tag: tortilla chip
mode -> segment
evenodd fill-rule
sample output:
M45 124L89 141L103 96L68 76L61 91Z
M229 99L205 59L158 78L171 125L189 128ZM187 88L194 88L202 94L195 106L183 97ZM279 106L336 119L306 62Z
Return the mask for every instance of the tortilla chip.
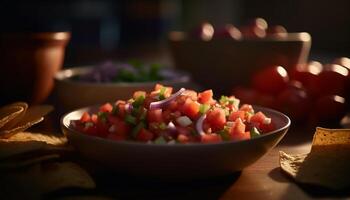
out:
M72 147L67 146L67 139L65 136L61 136L49 135L38 133L23 132L19 132L6 139L0 139L0 160L13 156L21 154L30 152L41 151L45 153L58 153L63 152L72 151Z
M0 170L11 169L19 168L35 164L45 161L55 159L57 159L61 156L57 154L50 154L48 155L43 155L34 157L31 155L27 155L24 157L18 157L14 159L10 159L3 161L1 161L0 166Z
M12 106L18 106L23 108L23 111L21 112L11 120L7 123L1 128L0 127L0 131L2 130L6 130L10 129L20 122L25 114L27 110L28 106L28 104L24 102L16 102L9 105Z
M316 185L325 187L334 190L342 190L350 188L350 129L331 129L317 128L312 145L311 152L307 154L289 155L281 151L280 154L280 165L282 170L287 174L293 178L299 183Z
M23 107L14 105L7 105L5 106L0 108L0 128L2 128L4 126L17 116L21 114L24 110Z
M45 163L39 163L26 167L20 169L12 170L0 170L0 184L1 188L8 189L11 193L12 199L41 199L43 194L44 194L62 189L74 187L77 188L90 189L95 188L95 183L85 170L81 168L77 165L73 163L69 162L57 163L59 162L51 163Z
M53 110L53 106L47 105L40 105L36 106L33 106L29 108L19 123L14 127L12 129L0 131L0 137L7 138L14 134L18 132L24 131L30 127L42 121L43 121L44 118L43 117Z

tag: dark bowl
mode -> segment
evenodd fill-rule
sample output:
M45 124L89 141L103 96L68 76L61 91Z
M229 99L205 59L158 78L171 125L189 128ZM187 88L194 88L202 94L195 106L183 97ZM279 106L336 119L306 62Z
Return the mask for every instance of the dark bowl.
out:
M115 141L86 135L75 130L70 125L70 121L79 119L83 112L87 111L91 112L96 111L99 107L88 107L73 111L63 116L61 120L61 128L68 138L70 143L74 146L81 155L91 161L96 162L119 173L140 177L152 177L153 179L172 180L187 180L195 178L203 178L226 175L242 170L255 162L275 146L281 140L288 130L291 122L287 116L277 111L271 109L255 106L254 109L264 112L267 116L271 117L276 126L275 130L253 139L242 141L223 142L219 143L207 144L194 143L190 144L151 144L127 141Z
M190 72L193 80L207 88L212 88L216 93L229 95L234 87L238 85L245 85L249 84L251 76L258 70L267 66L276 65L280 65L288 69L307 61L311 45L311 36L307 33L288 33L286 37L269 36L269 37L257 39L244 39L239 41L227 38L213 39L209 41L205 41L198 39L189 38L181 32L171 32L169 38L170 48L176 68Z

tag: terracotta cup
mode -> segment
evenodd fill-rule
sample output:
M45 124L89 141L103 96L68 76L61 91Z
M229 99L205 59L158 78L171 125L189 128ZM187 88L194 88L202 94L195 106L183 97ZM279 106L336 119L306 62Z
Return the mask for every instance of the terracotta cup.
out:
M70 32L41 32L39 33L12 33L0 34L0 105L14 101L26 101L32 104L36 104L41 103L46 100L52 90L54 82L53 79L54 74L61 68L64 58L65 48L70 38Z

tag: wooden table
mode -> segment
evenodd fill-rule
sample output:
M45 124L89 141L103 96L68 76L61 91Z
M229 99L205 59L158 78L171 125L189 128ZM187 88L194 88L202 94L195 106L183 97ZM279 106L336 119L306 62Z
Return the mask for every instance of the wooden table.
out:
M89 199L175 199L220 199L224 200L235 199L300 199L327 198L350 198L350 193L344 194L325 193L317 189L304 189L295 183L291 179L281 172L279 165L279 151L281 150L291 154L298 153L306 153L310 151L312 137L315 130L314 127L308 128L298 128L292 127L279 145L274 148L258 161L241 172L223 177L213 178L188 182L174 183L157 182L150 180L136 179L125 176L121 176L108 171L103 168L91 170L91 162L84 161L79 157L73 157L73 161L77 162L91 174L97 185L96 189L90 190L76 190L76 189L60 191L49 195L48 197L60 198L75 197L79 199L83 197L89 197ZM34 129L34 131L50 132L51 131L59 131L57 116L52 117L52 114L45 122Z

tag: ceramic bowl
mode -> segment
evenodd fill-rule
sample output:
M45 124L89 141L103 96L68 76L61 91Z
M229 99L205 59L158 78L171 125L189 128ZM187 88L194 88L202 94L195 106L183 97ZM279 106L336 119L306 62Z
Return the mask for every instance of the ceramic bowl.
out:
M81 155L92 162L100 164L119 173L139 177L146 177L154 179L171 180L187 180L197 178L205 178L226 175L242 170L255 162L275 146L281 140L288 130L291 122L287 116L277 111L261 107L254 107L255 110L264 112L267 116L271 117L276 126L275 130L253 139L242 141L236 141L206 144L195 143L189 144L151 144L127 141L115 141L86 135L75 130L70 125L71 120L78 120L84 111L92 112L97 111L98 107L88 107L73 111L65 115L61 119L61 128L68 138L70 142Z
M56 97L58 106L65 110L70 110L90 105L101 104L107 102L114 102L117 100L126 100L133 96L134 91L141 90L149 92L153 90L156 83L159 83L168 86L172 86L176 90L182 87L193 88L190 78L185 72L176 71L177 77L175 78L157 82L128 83L124 82L116 83L103 83L85 82L77 80L73 80L72 77L86 74L92 70L91 66L86 67L76 67L59 71L55 76L55 97Z
M34 104L38 104L44 102L52 91L54 82L53 77L56 72L60 70L64 59L65 52L65 48L71 36L70 32L48 32L26 33L4 33L0 34L0 67L1 71L0 76L0 90L1 96L0 101L0 105L16 101L25 101Z
M169 36L169 43L175 66L180 69L186 70L191 73L193 80L207 88L212 88L216 93L229 95L234 87L238 85L245 85L249 84L252 74L259 69L267 66L276 65L280 65L288 69L300 63L304 63L307 61L311 45L311 36L307 33L289 33L284 37L270 36L265 38L255 39L244 39L239 41L227 38L219 38L206 41L186 37L183 32L172 32Z

